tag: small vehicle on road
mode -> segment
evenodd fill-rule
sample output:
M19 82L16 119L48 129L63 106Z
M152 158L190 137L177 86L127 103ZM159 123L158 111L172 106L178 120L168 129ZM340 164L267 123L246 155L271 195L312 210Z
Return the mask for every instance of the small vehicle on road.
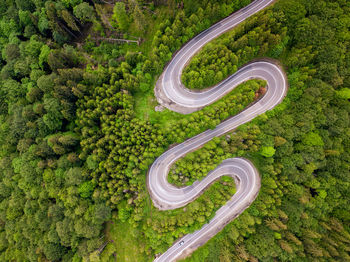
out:
M179 246L182 246L184 243L184 241L181 241L179 244Z

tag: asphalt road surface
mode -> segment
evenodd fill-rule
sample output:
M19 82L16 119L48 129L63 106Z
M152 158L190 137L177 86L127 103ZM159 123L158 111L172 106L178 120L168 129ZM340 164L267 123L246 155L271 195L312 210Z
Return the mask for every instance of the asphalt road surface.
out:
M158 100L162 105L174 111L186 114L196 111L214 102L232 90L241 83L251 79L262 79L267 81L267 91L261 99L235 116L224 121L212 130L208 130L170 149L163 154L152 164L147 177L147 184L154 205L161 210L175 209L185 206L196 198L212 183L221 176L228 175L235 179L237 190L233 197L222 207L216 213L214 218L199 230L182 238L154 261L174 261L184 257L203 244L216 234L228 223L240 214L255 200L260 188L260 176L251 162L242 158L226 159L219 166L200 181L196 181L190 186L178 188L168 183L167 176L171 165L188 153L197 149L211 140L233 130L239 126L250 121L257 116L273 108L281 102L286 95L288 84L283 70L275 63L268 61L259 61L248 64L218 85L208 90L200 92L190 91L183 86L180 79L182 71L193 55L201 49L204 45L228 30L234 27L252 15L273 3L273 0L257 0L198 35L185 45L174 57L168 65L156 84L155 92Z

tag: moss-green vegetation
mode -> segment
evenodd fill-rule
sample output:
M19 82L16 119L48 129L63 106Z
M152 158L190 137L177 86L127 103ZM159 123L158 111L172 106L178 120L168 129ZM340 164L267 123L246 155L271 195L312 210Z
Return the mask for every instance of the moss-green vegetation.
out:
M199 112L195 112L187 115L183 115L169 110L165 110L162 112L157 112L153 110L153 112L150 116L150 122L156 123L170 132L176 131L176 127L181 128L180 132L187 126L188 122L193 122L192 130L188 130L191 134L195 134L199 133L198 130L205 130L209 128L213 128L220 122L228 118L237 114L245 108L259 99L261 95L260 89L261 91L266 86L266 82L261 80L250 80L238 86L232 91L216 102L204 108ZM205 123L200 123L199 119L203 118L203 115L207 115L211 121L205 121ZM197 129L195 125L198 125Z
M146 244L145 249L147 254L154 253L149 251L154 249L156 253L165 251L175 240L184 235L199 229L213 217L216 211L228 201L235 193L235 187L234 178L227 176L223 176L215 182L200 196L194 201L182 208L166 211L160 211L153 207L147 212L142 226L139 233L144 235L143 243Z
M132 211L130 207L124 203L118 206L119 210L118 214L119 219L112 223L109 223L106 230L112 245L115 249L109 248L115 252L105 252L111 255L115 254L117 258L122 261L152 261L154 253L164 252L173 241L184 235L200 228L214 216L216 210L226 203L235 193L235 184L233 178L227 176L223 176L215 182L195 201L179 209L167 211L160 211L152 206L149 199L145 213L145 218L141 223L142 227L133 227L127 222ZM155 252L151 252L154 248Z
M241 216L229 225L219 234L185 261L243 261L268 260L274 257L282 260L305 261L317 259L324 260L340 261L349 259L347 245L350 239L348 228L349 220L344 216L348 209L343 198L348 194L347 168L343 169L340 163L345 163L349 153L346 149L348 140L342 132L348 129L348 119L349 105L344 87L349 86L349 77L340 72L349 72L349 63L341 59L337 61L349 48L344 37L345 28L341 27L329 38L321 40L321 35L324 30L330 32L333 25L328 24L329 15L337 9L340 13L344 12L337 8L339 3L333 5L324 2L280 1L273 8L273 17L284 14L289 41L280 54L282 62L290 68L288 73L290 88L288 96L280 107L247 125L246 131L250 134L249 127L258 125L260 134L253 143L260 141L261 145L258 153L252 153L249 149L242 155L251 159L258 168L262 176L262 187L258 198L244 214L261 219L249 226L244 226L248 222L240 220ZM189 161L182 160L182 173L186 173L190 180L197 177L197 173L191 170L198 165L211 167L211 161L204 163L198 158L193 158L191 165L183 165ZM205 148L207 156L216 154L216 148ZM333 71L329 74L324 71L326 67ZM223 147L224 154L229 152L228 147ZM334 50L333 56L324 51ZM349 10L349 6L341 5L344 10ZM305 30L305 23L312 32ZM342 50L337 47L339 43L343 46ZM274 207L268 206L274 202ZM312 16L304 17L307 13ZM197 67L198 71L205 70Z
M112 253L113 258L109 261L116 261L114 260L121 261L129 262L138 261L143 262L148 261L152 261L151 256L145 256L141 251L144 249L141 241L142 237L141 236L141 232L133 227L131 227L129 223L118 220L118 221L113 222L113 224L110 223L106 229L108 233L109 237L112 242L108 245L112 245L115 251L115 257Z
M233 193L232 182L218 182L184 210L160 212L153 207L148 196L145 179L148 166L172 144L180 142L218 124L222 120L240 111L253 100L256 89L264 85L253 80L239 87L229 96L236 97L235 101L226 102L227 97L213 105L194 114L183 116L169 111L155 112L154 83L173 53L196 34L250 1L198 1L124 1L115 5L97 1L46 1L8 0L0 3L0 83L0 261L115 261L114 252L119 260L152 260L155 253L164 251L178 237L200 227ZM201 178L226 156L243 156L252 160L262 175L262 189L252 206L189 259L193 261L268 261L272 260L295 261L349 261L349 118L350 61L349 56L349 22L350 6L348 1L280 0L273 7L254 16L237 29L208 45L189 66L183 77L186 84L194 88L204 88L219 81L254 57L267 56L279 59L287 70L290 87L287 97L282 104L231 134L213 141L206 146L180 160L169 177L181 185ZM215 74L210 81L191 82L187 75L210 75ZM110 39L140 40L140 43L120 43Z
M173 183L180 186L192 184L195 180L199 180L206 176L208 172L214 169L225 159L244 155L247 151L251 153L257 152L261 142L257 139L260 135L260 131L258 127L253 125L248 127L249 129L242 127L237 130L219 138L215 138L200 149L188 154L183 158L177 161L171 168L168 178L169 182Z
M288 40L287 34L287 28L281 23L274 23L271 18L273 12L271 11L259 16L254 16L246 21L242 24L218 38L207 44L198 54L194 56L190 63L186 67L182 75L182 81L187 88L194 89L201 89L213 86L226 78L236 72L238 68L254 59L270 55L278 56L283 49ZM266 21L264 24L259 21ZM268 21L271 23L266 23Z

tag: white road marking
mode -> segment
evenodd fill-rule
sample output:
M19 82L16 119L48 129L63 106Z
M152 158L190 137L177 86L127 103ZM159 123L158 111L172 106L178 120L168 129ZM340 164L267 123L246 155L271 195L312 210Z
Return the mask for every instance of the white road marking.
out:
M180 76L187 62L206 44L223 33L237 25L252 15L272 4L274 0L256 0L240 11L226 18L200 34L194 39L189 42L176 54L163 73L157 84L168 99L173 103L171 104L160 102L171 110L183 113L194 112L216 101L242 83L252 78L265 79L269 85L266 93L261 100L237 115L221 123L213 130L206 131L168 150L155 160L149 171L147 181L149 191L154 205L163 210L179 208L191 202L207 187L217 178L223 175L228 175L238 178L240 182L234 195L227 203L217 211L215 217L199 230L182 238L183 245L176 243L154 261L174 261L180 257L185 250L204 244L203 239L206 235L213 236L234 217L241 213L255 200L260 188L260 177L257 170L251 162L242 158L226 159L214 170L209 173L204 179L186 188L177 188L167 182L167 175L172 164L180 158L208 142L212 139L236 128L241 125L250 121L257 116L273 108L281 102L286 94L288 86L284 72L278 65L271 62L263 61L254 62L240 69L226 81L208 90L201 92L191 92L182 85Z

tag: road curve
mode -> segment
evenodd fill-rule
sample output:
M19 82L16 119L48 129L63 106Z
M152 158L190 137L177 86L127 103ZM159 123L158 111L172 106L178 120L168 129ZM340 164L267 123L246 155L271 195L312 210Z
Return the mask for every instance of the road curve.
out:
M249 70L242 69L239 71L245 71L246 79L238 79L234 82L229 78L222 83L206 91L198 92L194 92L185 88L181 82L181 75L184 68L194 55L206 44L239 24L249 17L268 6L272 4L275 0L256 0L249 5L228 17L215 24L195 37L180 49L168 65L159 79L156 84L155 93L159 103L173 111L186 114L196 111L216 101L229 92L240 83L237 80L245 81L251 77L260 77L257 75L249 74Z
M235 116L224 121L212 130L208 130L170 149L157 158L150 168L147 179L147 185L154 205L161 210L174 209L184 206L196 198L214 181L221 176L230 175L235 179L237 190L233 197L222 207L217 211L214 218L199 230L180 239L182 244L176 243L154 261L174 261L184 256L206 242L234 218L244 211L255 199L260 189L260 177L256 169L250 161L240 158L226 159L219 166L200 181L196 181L190 186L178 188L168 183L167 175L172 164L188 153L197 149L215 137L218 137L250 121L257 116L273 108L281 102L286 95L288 84L284 72L277 64L267 61L261 61L250 63L216 86L206 91L194 92L187 89L181 83L181 74L185 66L197 51L208 42L240 23L250 16L271 4L273 0L257 0L198 35L184 46L174 57L168 65L156 84L155 91L158 101L164 106L174 111L186 114L196 111L214 102L229 92L241 83L251 79L262 79L267 81L267 92L260 100Z

